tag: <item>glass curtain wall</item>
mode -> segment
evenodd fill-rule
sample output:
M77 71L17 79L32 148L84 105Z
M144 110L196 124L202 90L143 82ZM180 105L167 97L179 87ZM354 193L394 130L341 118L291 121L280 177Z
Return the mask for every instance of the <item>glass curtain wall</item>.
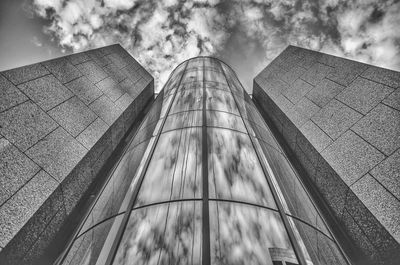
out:
M101 193L69 245L59 260L57 264L206 264L271 264L275 265L312 264L349 264L295 171L231 68L215 58L197 57L181 63L173 72L120 160L116 165Z

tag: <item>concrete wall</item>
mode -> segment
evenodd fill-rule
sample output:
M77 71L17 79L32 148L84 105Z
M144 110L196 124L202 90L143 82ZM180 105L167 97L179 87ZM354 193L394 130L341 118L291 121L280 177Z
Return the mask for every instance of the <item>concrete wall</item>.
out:
M400 125L400 73L296 47L290 45L254 79L253 98L266 116L275 126L307 173L308 177L315 186L339 221L339 224L361 250L371 259L373 264L396 264L400 259Z
M96 178L98 172L129 128L154 94L154 81L150 74L119 45L110 46L6 71L0 73L0 256L1 264L17 264L28 263L43 251L89 186Z

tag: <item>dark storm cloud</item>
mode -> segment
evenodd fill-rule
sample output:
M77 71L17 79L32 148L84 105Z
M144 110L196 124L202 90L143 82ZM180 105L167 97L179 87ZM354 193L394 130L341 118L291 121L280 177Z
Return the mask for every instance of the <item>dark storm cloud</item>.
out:
M160 1L138 0L106 0L102 1L90 0L81 1L77 0L33 0L32 10L34 14L47 20L49 24L44 31L54 38L62 48L77 51L119 42L127 49L144 65L149 69L158 81L157 87L165 82L171 70L179 63L188 58L199 55L214 55L229 63L238 73L247 89L251 89L251 79L289 44L296 45L394 69L400 69L400 6L399 1L373 1L369 0L347 1L336 0L280 1L199 0L185 1L176 0Z

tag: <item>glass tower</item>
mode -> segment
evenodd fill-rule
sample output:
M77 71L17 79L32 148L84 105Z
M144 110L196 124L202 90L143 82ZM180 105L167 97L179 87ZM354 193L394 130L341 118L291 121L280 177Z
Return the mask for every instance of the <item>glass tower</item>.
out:
M68 246L58 260L57 264L270 264L276 265L309 264L350 264L286 156L233 71L228 65L214 58L196 57L182 63L174 70L138 129L133 135L122 156L115 166L100 194Z

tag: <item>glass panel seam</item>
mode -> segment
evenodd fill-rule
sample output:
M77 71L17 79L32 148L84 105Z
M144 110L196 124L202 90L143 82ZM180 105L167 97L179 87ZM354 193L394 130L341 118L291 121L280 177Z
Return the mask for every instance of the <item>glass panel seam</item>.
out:
M146 162L138 181L124 216L115 238L113 242L112 246L105 263L107 265L111 265L114 259L119 246L122 239L123 233L128 223L132 208L136 199L145 175L154 152L156 146L161 135L162 130L167 119L167 117L172 106L177 93L177 89L176 89L173 95L173 97L164 116L164 120L163 120L158 133L149 153L148 157L146 158ZM180 85L186 70L187 64L186 64L181 74L179 82L176 88L179 88Z
M229 130L237 133L249 135L245 132L234 129L226 127L216 126L215 126L210 125L205 127L210 128L212 128L224 130ZM183 126L185 127L180 127L164 131L160 134L163 134L175 131L188 129L195 128L201 128L204 126ZM135 148L137 146L136 144Z
M108 217L95 224L91 226L83 232L77 236L74 240L76 240L82 236L86 233L95 228L99 225L109 220L119 216L123 214L125 214L126 211L125 211L118 213Z
M185 110L177 112L172 113L167 116L169 117L177 115L184 113L191 112L199 112L203 110L201 109L192 109L190 110Z
M339 244L337 239L335 235L331 230L329 226L328 226L324 216L321 213L319 209L316 205L309 192L305 187L305 185L302 179L299 175L297 171L294 169L292 164L288 158L287 158L286 154L283 149L282 150L278 150L284 157L287 161L289 165L294 173L297 179L310 200L315 209L322 221L326 228L329 232L334 240L333 240L335 245L340 249L341 253L349 264L351 264L349 258L346 254L341 245ZM266 121L262 117L262 121L264 125L268 129L278 146L280 146L275 136L270 129ZM261 139L258 139L264 142L266 142ZM254 105L256 108L258 107ZM288 215L292 217L294 216ZM273 149L277 150L276 148Z
M130 210L132 211L148 207L150 207L158 205L171 203L186 202L195 201L199 201L199 202L203 200L202 198L188 198L184 199L177 199L167 200L151 203L143 205L141 205L137 207L134 207Z
M222 202L227 202L241 204L247 205L255 207L262 208L268 210L275 211L273 212L278 212L278 209L270 208L272 207L265 206L258 204L253 203L244 201L233 200L229 199L225 199L209 198L209 201Z
M324 232L317 227L313 225L299 217L295 216L291 214L286 214L287 216L297 220L298 221L304 224L309 226L315 230L316 230L328 238L333 242L336 242L333 239Z
M208 111L219 112L224 113L238 117L240 117L240 115L230 112L221 110L207 109L205 110Z
M183 113L188 112L194 112L198 111L199 112L203 110L201 109L193 109L189 110L185 110L177 112L172 113L167 116L169 117ZM240 117L240 115L230 112L222 110L206 109L207 111L211 111L224 113L232 115L238 117ZM157 121L153 122L155 123L159 121L158 119ZM224 92L231 93L227 91L226 91Z
M202 264L205 265L210 265L211 261L210 250L210 238L209 215L209 203L208 198L209 194L208 189L208 163L207 124L207 119L206 117L207 113L206 106L206 100L205 73L205 61L203 57L203 65L202 69L203 73L203 108L202 119L203 123L202 130L202 173L203 189L202 218Z
M265 167L260 158L260 155L254 144L253 139L249 133L249 131L241 113L241 111L234 95L233 95L236 105L240 114L249 137L263 171L269 185L277 206L278 207L278 211L281 217L293 247L296 256L301 265L307 265L307 263L303 253L300 246L297 241L295 235L290 226L289 221L284 211L276 191L271 182L268 176L267 171ZM224 75L228 86L232 93L232 89L227 77L225 71L221 66Z
M265 140L256 136L255 137L257 140L262 142L266 144L271 148L277 152L278 152L282 155L283 155L282 151L278 149L269 143Z
M166 200L147 204L132 208L131 211L144 208L162 204L174 203L177 202L198 201L202 201L204 199L202 198L183 198L185 199L180 199ZM223 202L229 202L234 203L243 204L251 206L273 211L278 212L278 210L270 207L257 204L249 202L234 200L227 199L209 198L208 201ZM296 218L300 221L304 222L306 222L302 220L298 218ZM287 216L294 217L290 215L289 215Z

